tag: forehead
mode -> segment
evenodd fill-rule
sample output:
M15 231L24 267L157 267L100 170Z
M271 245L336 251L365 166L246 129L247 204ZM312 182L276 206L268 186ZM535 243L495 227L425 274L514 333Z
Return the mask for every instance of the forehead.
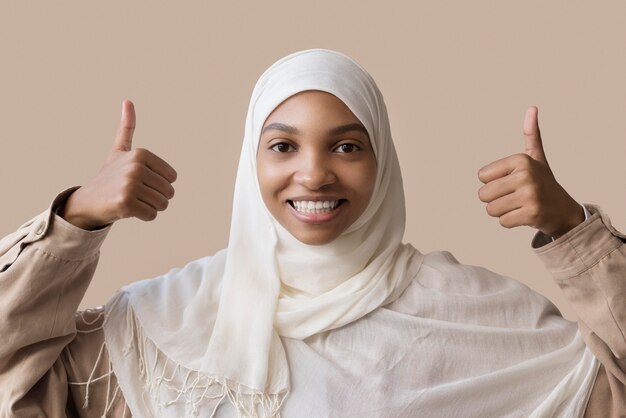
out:
M291 96L279 104L269 115L266 119L263 125L264 127L273 122L290 123L296 124L299 123L305 124L314 122L319 123L325 122L329 124L350 122L355 123L360 123L360 121L348 107L347 105L333 94L316 90L307 90Z

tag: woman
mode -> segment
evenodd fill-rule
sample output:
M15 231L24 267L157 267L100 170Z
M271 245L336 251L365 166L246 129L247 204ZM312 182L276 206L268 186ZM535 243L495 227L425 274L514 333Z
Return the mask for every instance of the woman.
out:
M134 116L133 104L126 102L115 146L99 175L88 185L62 193L47 211L2 241L0 293L5 298L0 328L6 342L0 351L2 411L4 415L148 416L283 417L412 416L603 416L621 406L624 342L622 335L624 308L613 298L625 289L622 281L626 254L619 235L593 206L586 221L583 211L551 177L540 147L535 108L530 110L526 126L530 156L504 159L482 169L481 199L490 202L488 212L510 226L530 223L558 239L552 243L541 233L535 243L546 245L537 251L551 270L592 262L558 278L581 312L580 328L562 318L551 303L519 283L481 268L461 265L447 252L424 255L401 241L406 217L401 177L382 96L368 73L345 55L325 50L308 50L281 59L260 76L251 98L235 189L229 248L154 279L136 283L119 291L103 309L73 315L94 271L99 248L112 222L128 216L152 220L173 195L174 169L146 150L131 150ZM544 208L529 221L526 210L541 199L514 203L519 177L506 174L525 170L522 185L542 183L561 211ZM590 279L602 289L588 289ZM601 316L592 311L609 307Z

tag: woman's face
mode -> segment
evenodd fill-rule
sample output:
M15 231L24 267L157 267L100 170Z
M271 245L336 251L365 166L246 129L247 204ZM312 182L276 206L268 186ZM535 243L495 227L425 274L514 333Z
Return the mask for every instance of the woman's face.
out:
M257 153L257 172L263 200L274 218L298 240L309 245L319 245L331 242L356 221L365 210L373 193L377 164L366 129L345 104L334 95L319 91L305 91L290 97L273 110L264 123Z

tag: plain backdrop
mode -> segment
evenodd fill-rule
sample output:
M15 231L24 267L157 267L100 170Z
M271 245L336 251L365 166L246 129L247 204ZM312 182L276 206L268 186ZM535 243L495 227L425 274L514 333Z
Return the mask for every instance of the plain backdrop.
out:
M177 169L176 195L167 211L152 222L125 220L115 224L103 246L99 266L81 308L105 303L116 289L132 281L156 276L227 246L234 180L249 97L257 78L273 61L298 50L319 47L339 50L353 57L373 75L384 95L403 172L408 217L405 239L423 252L449 250L463 263L483 266L522 281L551 299L572 320L574 313L529 246L534 231L527 227L507 230L486 214L484 204L477 199L477 169L492 161L524 150L521 128L526 107L537 104L546 153L558 180L576 200L600 204L620 230L626 229L626 197L624 191L626 143L626 3L621 1L388 1L204 1L164 2L111 0L104 2L2 2L0 13L0 143L2 190L0 234L5 235L48 207L55 195L68 187L85 183L96 174L111 146L119 119L122 99L133 99L138 114L134 146L150 149Z

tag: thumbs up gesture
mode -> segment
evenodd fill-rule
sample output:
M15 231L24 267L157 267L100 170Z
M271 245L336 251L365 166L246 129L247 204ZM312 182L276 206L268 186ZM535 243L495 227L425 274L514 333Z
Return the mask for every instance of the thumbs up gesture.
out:
M83 229L95 229L112 223L120 219L134 217L147 221L155 219L158 211L166 210L170 199L174 196L174 189L171 184L176 180L177 173L169 164L148 150L141 148L132 149L132 143L136 120L134 106L131 101L125 100L122 106L122 115L119 128L111 150L97 175L89 182L72 193L63 207L59 210L59 214L69 222Z
M526 113L523 128L525 140L525 153L515 154L491 163L480 169L478 173L479 180L484 184L479 191L479 199L487 204L486 211L490 216L498 217L501 225L507 228L528 225L556 239L584 221L584 210L565 190L556 180L550 168L544 152L538 122L538 108L530 107Z

